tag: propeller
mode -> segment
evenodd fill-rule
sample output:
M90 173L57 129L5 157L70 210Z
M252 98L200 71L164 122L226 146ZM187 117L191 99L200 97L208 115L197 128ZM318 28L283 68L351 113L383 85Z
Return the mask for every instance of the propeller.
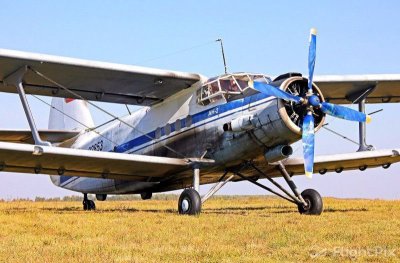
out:
M266 95L293 102L296 104L302 104L307 109L304 117L303 115L302 135L304 163L305 175L311 178L313 173L314 159L314 147L315 141L314 134L315 124L313 113L314 113L313 109L319 109L324 113L334 117L352 121L369 123L372 120L370 116L358 111L342 106L326 102L321 102L318 96L313 93L313 79L316 57L316 41L317 31L313 28L310 33L310 40L308 58L308 69L309 73L308 78L308 89L304 98L291 94L267 83L258 82L254 82L254 88L260 92Z
M253 87L257 90L266 95L276 97L284 100L291 101L297 103L301 103L305 100L304 99L295 95L286 92L274 86L270 85L266 83L258 82L253 82Z

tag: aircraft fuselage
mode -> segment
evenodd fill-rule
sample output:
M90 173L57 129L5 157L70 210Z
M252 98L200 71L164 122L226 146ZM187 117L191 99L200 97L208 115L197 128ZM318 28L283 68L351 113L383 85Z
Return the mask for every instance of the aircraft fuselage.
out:
M279 112L280 105L278 99L258 93L242 98L228 102L223 99L218 100L205 106L199 104L197 98L197 90L201 87L199 83L169 98L163 102L151 107L144 107L130 115L123 117L123 120L132 125L135 129L116 121L101 131L101 136L93 132L83 132L71 147L75 148L133 154L173 157L203 157L214 159L216 164L212 169L202 168L202 184L213 182L213 173L216 177L221 174L225 167L234 165L246 160L252 159L264 154L266 150L278 145L289 145L300 139L300 135L295 133L287 127ZM52 182L61 187L72 190L82 192L111 194L138 193L150 189L156 191L171 190L189 186L183 181L165 187L158 182L141 182L61 176L52 176ZM236 126L231 130L227 128L235 122ZM166 149L165 145L170 146L174 151ZM182 177L188 173L188 171L182 171Z

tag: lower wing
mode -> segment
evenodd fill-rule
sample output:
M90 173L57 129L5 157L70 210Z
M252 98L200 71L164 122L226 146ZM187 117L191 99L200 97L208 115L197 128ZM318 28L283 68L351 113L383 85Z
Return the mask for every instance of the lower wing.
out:
M364 170L370 168L380 167L387 168L391 165L400 161L400 149L382 149L384 150L367 151L348 153L329 155L321 155L315 157L314 166L314 171L323 174L327 172L340 172L350 170ZM283 159L282 163L286 166L287 171L292 175L304 175L304 162L303 158L294 158ZM281 175L275 163L263 165L264 160L259 160L257 165L268 175L272 177L276 177Z
M384 168L388 168L391 164L396 163L400 161L400 149L384 149L386 150L365 151L361 152L349 153L330 155L315 156L314 170L319 172L323 174L329 171L333 171L340 172L344 170L355 170L357 169L364 170L368 168L371 168L383 166ZM294 174L303 174L303 158L289 158L283 162L288 170Z
M106 178L128 180L148 180L149 178L162 177L182 171L190 169L194 163L208 164L212 164L213 160L203 159L185 159L161 157L118 153L93 151L58 147L40 146L25 144L4 142L0 142L0 170L3 171L25 173L37 173L53 175L59 175L100 178Z

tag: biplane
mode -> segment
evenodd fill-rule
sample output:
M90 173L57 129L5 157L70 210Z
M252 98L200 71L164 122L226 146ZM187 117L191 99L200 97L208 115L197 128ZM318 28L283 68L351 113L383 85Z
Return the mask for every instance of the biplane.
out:
M395 103L400 101L400 75L340 75L314 76L316 53L316 31L312 30L310 36L309 57L307 78L299 73L286 73L276 77L245 72L226 74L211 78L198 74L116 64L0 49L0 91L18 94L29 124L30 130L0 130L0 170L10 172L48 174L56 186L83 193L83 207L86 211L95 209L95 202L88 198L88 194L95 194L97 200L104 201L109 194L140 194L143 199L150 199L153 193L183 189L178 202L179 214L199 215L203 203L228 182L246 180L294 204L302 214L320 215L324 209L322 199L317 191L310 189L299 191L293 180L294 175L305 175L311 177L313 173L341 172L347 170L362 170L378 167L388 168L400 160L399 149L375 150L366 143L366 124L371 119L365 112L365 103ZM327 115L359 123L360 149L356 152L331 155L314 156L314 137L323 124ZM48 130L38 130L26 98L27 94L52 97ZM124 117L118 117L98 106L95 102L105 102L142 106L138 110ZM100 127L95 127L89 109L89 104L112 117L112 121ZM291 157L293 150L291 145L300 140L303 142L303 158ZM200 195L200 184L215 184L206 194ZM289 187L285 187L276 181L275 177L283 177ZM344 104L359 104L359 111L348 108ZM272 187L262 184L258 179L268 179Z

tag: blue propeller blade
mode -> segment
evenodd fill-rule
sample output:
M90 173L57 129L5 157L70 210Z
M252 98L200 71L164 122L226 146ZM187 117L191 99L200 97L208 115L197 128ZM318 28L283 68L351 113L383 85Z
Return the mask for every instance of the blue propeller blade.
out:
M311 111L308 111L307 115L303 118L302 133L303 151L304 161L305 175L311 178L313 173L314 159L314 118Z
M322 102L320 106L321 110L325 113L335 117L340 118L351 121L363 122L367 122L368 123L372 120L370 116L358 111L342 106L329 103L325 102Z
M308 89L309 93L312 93L312 85L314 72L316 57L316 36L317 32L315 28L312 28L310 34L309 54L308 55L308 68L309 72L308 83Z
M302 98L291 94L284 91L274 86L270 85L266 83L258 82L254 82L254 89L255 89L264 94L270 96L289 101L294 101L292 102L299 103L303 101L303 99Z

